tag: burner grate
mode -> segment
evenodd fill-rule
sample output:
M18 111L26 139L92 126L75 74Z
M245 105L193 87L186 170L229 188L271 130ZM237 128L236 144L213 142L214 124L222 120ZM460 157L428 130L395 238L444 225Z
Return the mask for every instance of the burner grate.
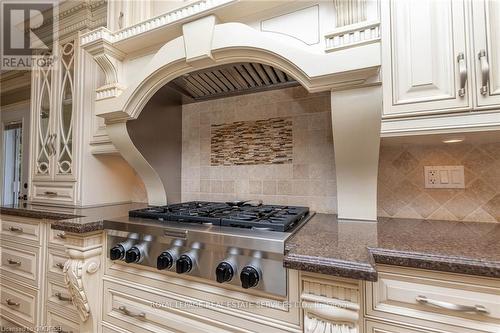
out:
M169 221L173 221L185 223L191 223L210 224L231 227L235 227L260 230L280 231L283 232L289 230L305 217L309 211L308 207L252 204L238 203L240 204L212 202L193 201L188 202L159 207L150 207L138 210L130 211L128 216Z

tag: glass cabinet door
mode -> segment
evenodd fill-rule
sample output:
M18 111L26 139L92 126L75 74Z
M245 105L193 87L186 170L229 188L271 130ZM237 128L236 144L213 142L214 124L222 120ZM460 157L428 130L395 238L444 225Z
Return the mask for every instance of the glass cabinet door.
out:
M57 123L58 142L57 153L57 174L62 175L67 175L72 174L73 160L73 113L74 81L74 43L70 42L60 46L60 86L58 99L59 103L58 107L59 111Z
M36 154L36 175L49 175L51 166L50 161L55 151L55 147L53 142L54 138L53 134L51 132L51 116L52 104L51 97L52 67L47 68L42 68L38 69L38 82L39 86L37 100L37 121L36 135L37 141Z

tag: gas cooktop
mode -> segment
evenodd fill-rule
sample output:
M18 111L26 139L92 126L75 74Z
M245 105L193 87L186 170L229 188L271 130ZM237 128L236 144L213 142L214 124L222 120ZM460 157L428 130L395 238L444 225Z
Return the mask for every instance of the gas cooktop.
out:
M263 205L262 202L254 201L216 202L192 201L191 202L181 203L164 206L155 206L137 210L133 210L129 212L129 217L136 217L160 220L161 221L172 221L190 223L210 224L228 227L234 227L250 229L286 232L290 230L302 220L309 212L309 208L296 206L274 205Z

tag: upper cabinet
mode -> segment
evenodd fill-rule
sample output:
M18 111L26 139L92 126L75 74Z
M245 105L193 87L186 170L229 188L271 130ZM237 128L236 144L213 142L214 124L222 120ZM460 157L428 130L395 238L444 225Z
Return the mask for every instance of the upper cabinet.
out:
M500 65L500 2L495 0L479 0L475 1L455 0L411 0L405 1L392 0L381 2L382 34L382 70L384 97L382 136L453 132L465 130L476 130L500 128Z
M408 1L393 1L383 4L388 7L385 11L386 16L382 18L383 26L383 42L390 45L385 45L383 59L384 109L385 116L404 115L409 115L422 112L429 113L448 111L463 110L470 107L470 82L467 78L469 71L469 56L467 50L467 34L464 2L453 0L410 0Z
M500 1L475 0L472 8L473 16L473 22L472 26L474 37L473 41L474 47L474 55L473 53L475 75L476 81L475 85L476 89L476 103L479 108L495 106L499 108L500 102Z
M35 101L32 105L32 112L34 123L32 136L35 142L35 162L33 166L33 180L54 180L59 178L63 180L74 180L73 173L73 145L74 117L73 99L74 93L74 65L75 61L74 42L72 41L55 47L53 52L58 55L52 67L48 68L40 68L36 70L33 84L37 87Z

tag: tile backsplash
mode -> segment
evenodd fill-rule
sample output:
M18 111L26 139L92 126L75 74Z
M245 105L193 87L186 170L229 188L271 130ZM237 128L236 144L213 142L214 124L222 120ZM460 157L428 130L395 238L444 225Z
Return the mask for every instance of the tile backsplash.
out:
M330 93L309 94L301 86L283 89L183 105L183 114L182 200L211 200L220 201L240 199L262 199L265 203L300 205L308 206L319 212L336 213L336 191L330 105ZM230 149L231 144L241 148L244 155L233 156ZM277 140L282 142L276 146Z
M381 145L378 187L378 215L383 216L448 220L456 220L490 222L500 222L500 142L494 143L472 144L466 143L424 145ZM439 165L463 165L465 172L465 189L424 189L424 166L437 166Z
M308 94L302 86L183 105L182 200L211 200L220 201L240 199L262 199L265 203L305 205L318 212L333 213L337 212L334 156L329 93ZM500 139L498 143L468 143L423 145L419 144L397 145L383 143L380 152L378 198L379 216L490 222L500 222ZM239 131L238 126L254 126L256 122L271 123L273 118L291 121L291 139L292 149L286 163L275 164L267 160L271 147L263 153L264 161L252 161L251 154L242 158L243 163L235 163L240 157L227 155L229 151L213 141L217 129L225 129L224 135L230 138ZM425 165L465 165L465 189L424 189L424 169ZM240 145L248 142L237 140ZM251 143L256 138L251 134ZM257 125L257 132L262 131Z

